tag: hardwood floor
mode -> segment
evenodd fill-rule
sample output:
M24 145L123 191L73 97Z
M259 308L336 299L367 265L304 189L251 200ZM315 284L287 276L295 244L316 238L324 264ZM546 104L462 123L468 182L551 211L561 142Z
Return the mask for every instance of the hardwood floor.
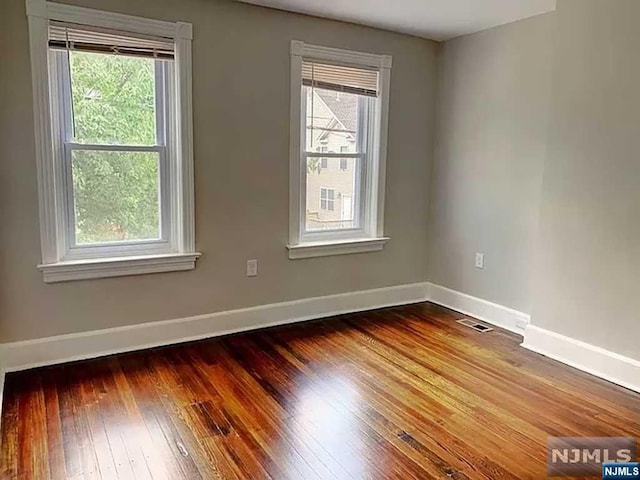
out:
M0 470L3 479L23 478L248 479L387 479L466 478L503 479L544 478L547 436L640 436L640 396L520 348L518 336L499 330L481 334L454 322L461 315L427 303L357 314L180 345L16 373L7 375L3 410Z

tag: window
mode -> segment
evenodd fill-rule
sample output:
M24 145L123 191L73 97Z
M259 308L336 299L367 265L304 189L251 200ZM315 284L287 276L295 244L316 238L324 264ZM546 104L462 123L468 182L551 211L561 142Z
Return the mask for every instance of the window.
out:
M43 181L39 184L43 261L40 266L45 282L192 269L198 256L194 246L190 84L190 24L155 21L44 2L39 8L29 8L35 109L37 118L36 139L41 147L38 152L38 166Z
M323 169L327 169L328 167L328 160L326 157L322 157L320 160L320 168ZM319 147L319 151L323 153L327 153L328 151L328 147Z
M383 234L384 180L385 176L388 99L391 57L314 46L295 41L291 44L291 105L290 214L289 257L296 258L380 250L388 239Z
M81 254L83 247L92 247L97 250L106 245L145 243L149 245L168 240L167 221L161 223L161 217L167 210L165 203L168 193L161 187L167 181L165 113L164 105L168 102L166 78L172 68L170 61L136 56L125 56L65 49L51 48L50 62L59 74L52 78L52 94L60 99L60 137L53 142L58 146L65 177L68 181L68 213L69 255Z
M348 167L348 159L346 158L340 158L340 164L339 166L340 170L346 170ZM343 153L347 153L348 151L348 147L346 146L341 146L340 148L340 152Z
M321 188L320 191L320 209L322 210L335 211L335 189Z

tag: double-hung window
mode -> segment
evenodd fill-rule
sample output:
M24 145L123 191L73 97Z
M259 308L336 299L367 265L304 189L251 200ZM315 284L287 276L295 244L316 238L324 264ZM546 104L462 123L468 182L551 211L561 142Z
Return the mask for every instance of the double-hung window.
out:
M182 23L161 22L77 7L30 0L28 5L38 152L41 234L43 261L40 267L46 282L192 269L198 256L194 247L190 71L191 25Z
M384 191L387 143L387 122L391 57L310 45L294 40L291 45L290 217L288 253L291 259L381 250L388 238L384 236Z

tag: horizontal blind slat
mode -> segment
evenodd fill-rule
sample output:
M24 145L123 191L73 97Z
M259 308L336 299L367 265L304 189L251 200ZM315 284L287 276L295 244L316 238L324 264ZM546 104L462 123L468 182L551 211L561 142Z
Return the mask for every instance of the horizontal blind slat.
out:
M361 95L374 96L378 96L378 72L374 70L338 65L319 63L315 61L303 60L302 67L302 81L303 85L326 89L358 94Z
M174 39L128 33L100 28L52 21L49 25L49 44L51 48L98 52L99 53L111 53L129 55L149 56L161 58L174 58Z

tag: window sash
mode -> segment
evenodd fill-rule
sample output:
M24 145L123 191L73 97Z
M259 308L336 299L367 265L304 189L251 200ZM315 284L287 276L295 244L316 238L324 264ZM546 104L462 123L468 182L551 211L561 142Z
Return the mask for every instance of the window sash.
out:
M60 172L61 186L59 197L62 208L61 216L62 256L63 260L74 260L121 256L173 253L175 249L171 228L175 213L171 211L171 196L175 194L170 184L172 155L168 129L171 128L167 120L173 113L175 106L169 94L172 89L173 63L156 60L155 79L156 145L129 145L87 144L75 142L73 136L73 113L71 93L71 80L67 52L50 49L51 72L50 87L52 94L53 113L58 110L58 119L52 123L58 128L54 135L54 156ZM133 240L85 244L76 244L74 196L72 169L72 150L135 152L157 152L159 177L158 183L160 235L160 239Z
M68 51L62 50L50 49L50 59L55 68L56 78L51 78L51 92L59 97L59 120L62 131L64 143L74 143L81 145L80 141L75 143L71 77ZM171 81L173 64L166 61L155 60L155 107L156 141L154 145L166 145L169 125L167 121L172 110L169 93L171 89ZM96 148L101 144L93 144ZM109 146L113 144L104 144Z
M65 146L65 158L64 169L66 200L66 214L65 221L69 256L84 256L103 255L105 249L114 250L124 247L134 250L153 248L166 249L169 243L168 194L168 167L166 146L155 146L91 145L68 143ZM88 244L77 244L75 227L76 223L75 200L75 191L73 185L72 156L74 150L91 151L126 152L152 152L158 154L158 169L159 177L158 182L159 232L160 236L156 239L149 239L103 242Z
M361 182L359 180L359 174L362 169L360 166L365 156L361 154L351 156L359 160L355 166L355 174L356 176L353 195L354 203L353 221L356 226L347 228L342 228L315 230L307 230L306 225L307 196L306 187L306 160L302 167L304 174L304 183L300 186L304 196L302 199L301 208L302 221L301 226L301 238L305 241L321 241L326 239L358 236L364 234L364 229L361 223L364 214L363 210L365 206L363 202L357 203L359 198L363 198ZM335 202L337 197L333 188L321 187L320 192L320 209L325 210L335 211ZM322 201L333 202L334 208L330 210L328 207L322 207ZM328 190L334 191L333 198L329 198ZM309 155L309 158L318 157L315 155Z
M335 198L335 189L332 188L320 187L320 197L321 199L330 200L334 200ZM329 194L331 191L331 195Z

